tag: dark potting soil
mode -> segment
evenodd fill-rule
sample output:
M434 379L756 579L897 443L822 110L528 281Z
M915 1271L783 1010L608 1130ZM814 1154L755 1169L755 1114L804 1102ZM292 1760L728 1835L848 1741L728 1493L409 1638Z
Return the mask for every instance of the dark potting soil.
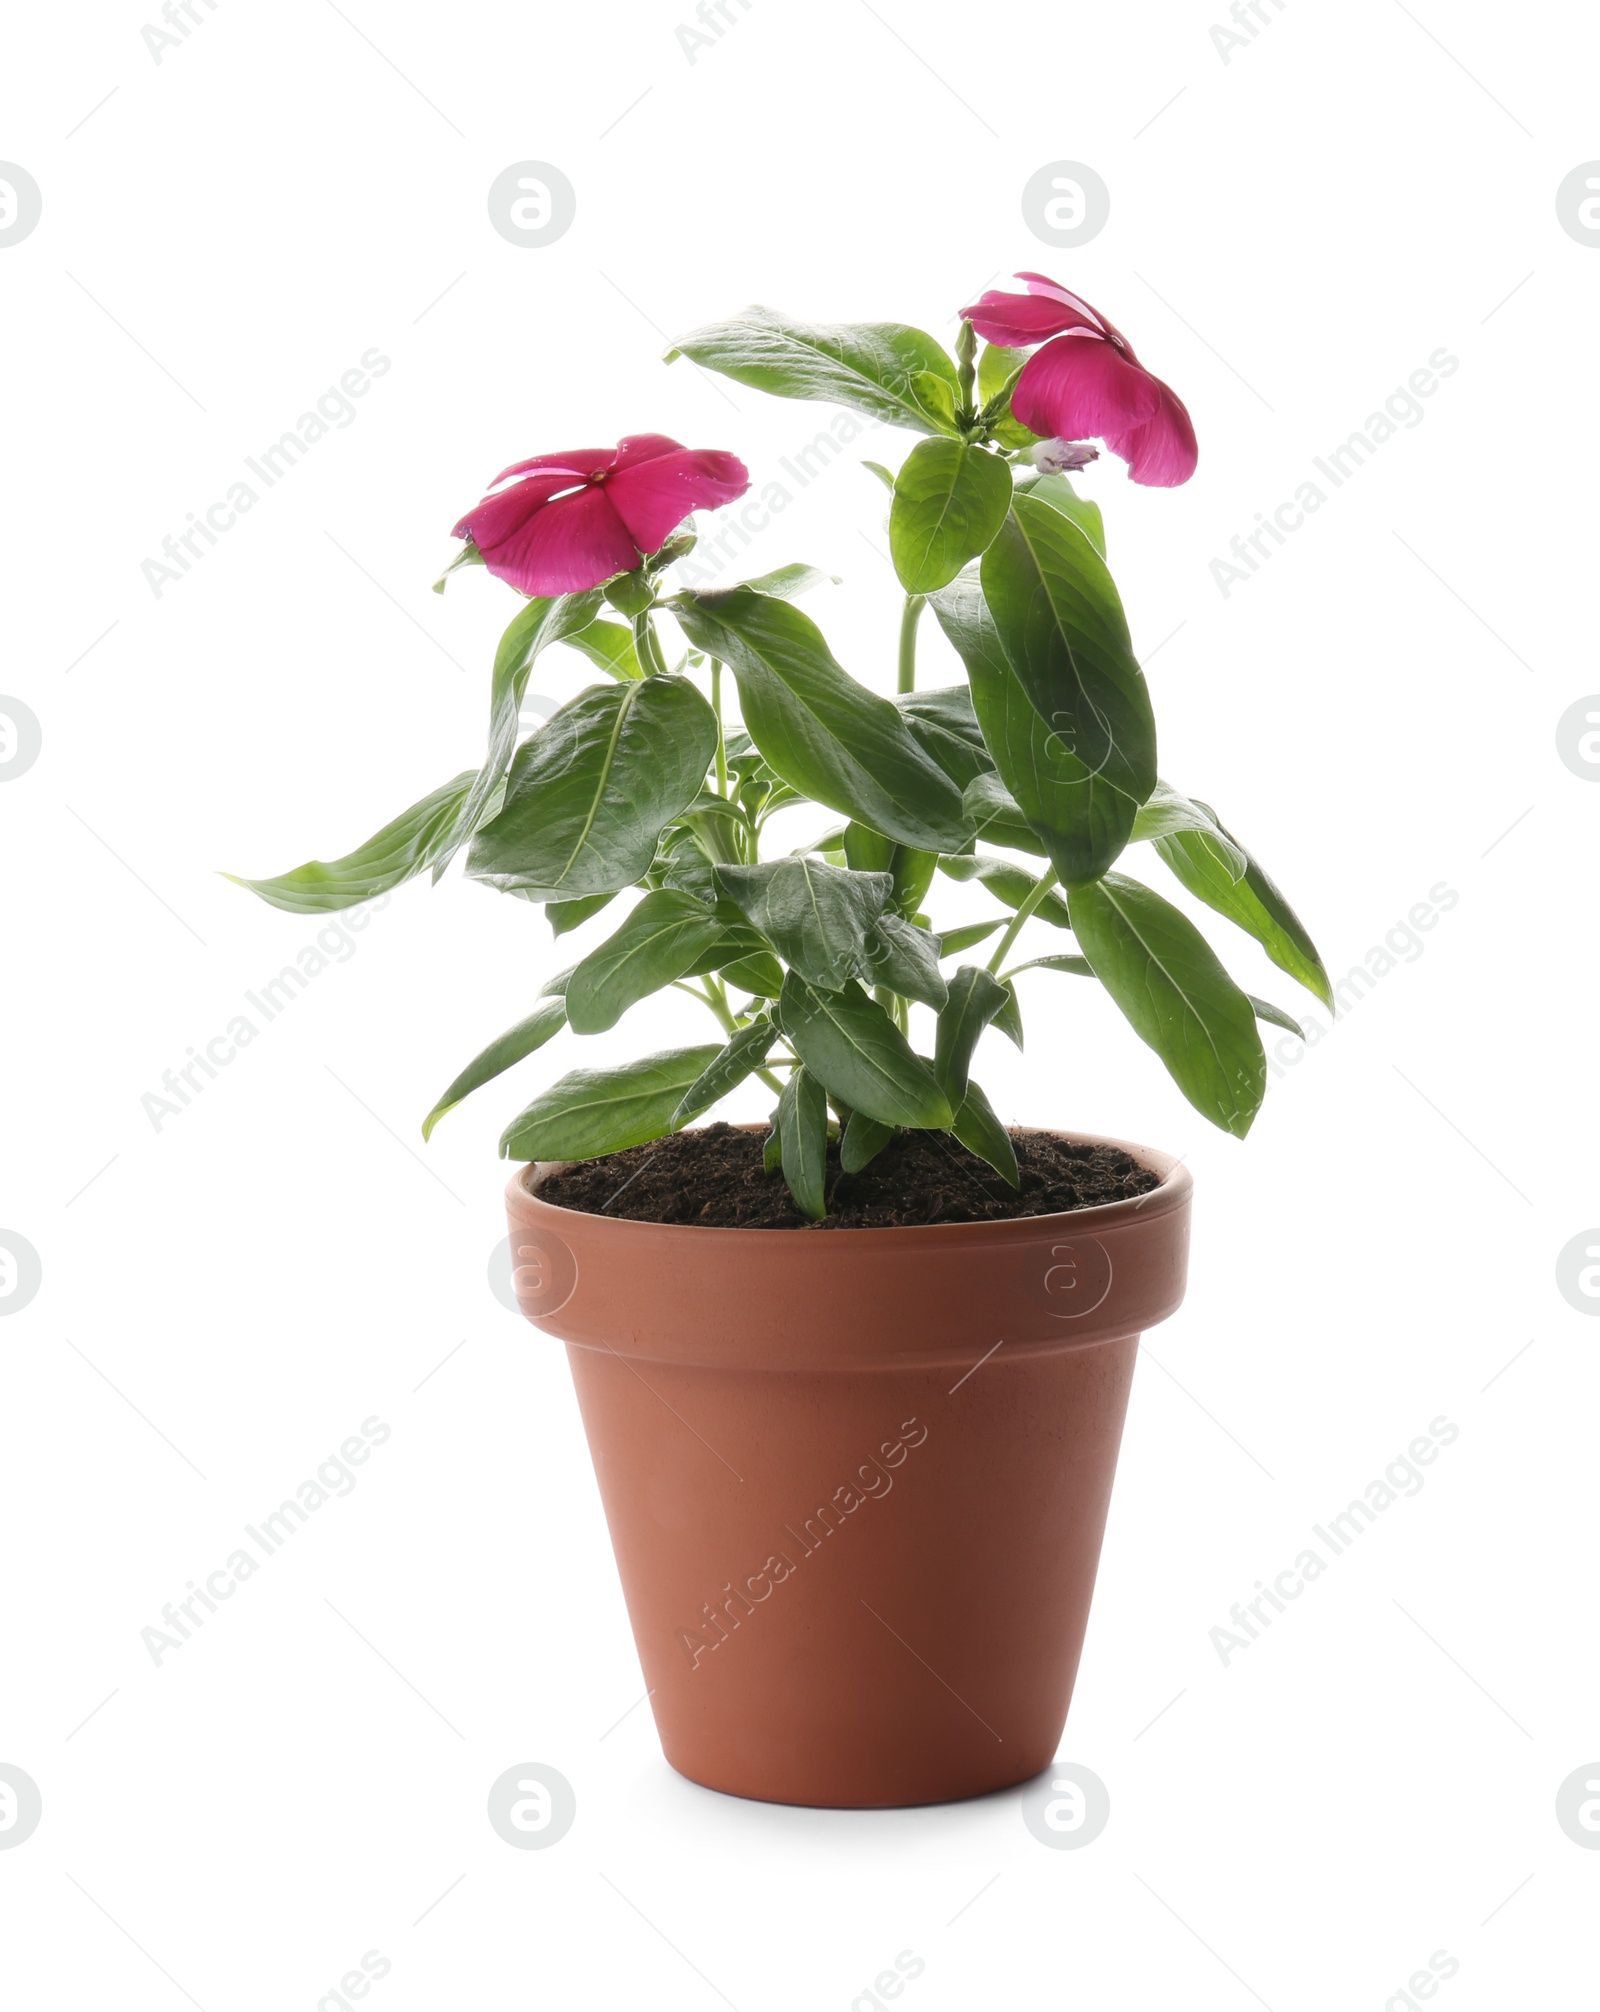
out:
M898 1131L864 1170L842 1173L836 1144L829 1144L826 1184L827 1216L814 1225L797 1210L780 1172L764 1172L764 1129L716 1123L590 1161L575 1163L541 1183L538 1195L553 1206L663 1224L770 1229L875 1228L1008 1219L1087 1208L1142 1195L1159 1185L1159 1176L1117 1147L1060 1140L1048 1132L1020 1128L1010 1131L1022 1178L1018 1190L952 1137L933 1131Z

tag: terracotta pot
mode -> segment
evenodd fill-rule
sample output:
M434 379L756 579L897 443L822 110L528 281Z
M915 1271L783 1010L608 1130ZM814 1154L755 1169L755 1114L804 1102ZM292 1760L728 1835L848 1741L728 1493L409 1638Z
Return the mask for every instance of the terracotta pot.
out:
M565 1342L633 1629L666 1759L694 1782L746 1797L817 1806L904 1806L967 1797L1029 1779L1055 1757L1080 1659L1139 1334L1178 1307L1185 1283L1191 1176L1169 1157L1127 1145L1163 1182L1146 1196L1093 1209L1008 1221L890 1229L750 1230L654 1225L552 1207L537 1196L548 1167L524 1168L507 1188L517 1298L528 1319Z

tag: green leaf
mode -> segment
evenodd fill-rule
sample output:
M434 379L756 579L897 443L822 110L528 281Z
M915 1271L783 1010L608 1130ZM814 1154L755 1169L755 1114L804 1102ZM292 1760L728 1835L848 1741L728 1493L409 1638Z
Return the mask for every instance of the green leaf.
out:
M825 1188L827 1132L827 1103L824 1088L804 1067L793 1069L780 1095L777 1112L781 1167L792 1196L801 1213L813 1220L821 1220L826 1213Z
M842 1172L849 1173L860 1171L876 1156L894 1135L895 1127L881 1123L855 1109L847 1122L841 1142L840 1161Z
M1178 910L1143 885L1116 873L1068 890L1074 930L1095 972L1137 1033L1158 1053L1187 1099L1209 1120L1240 1138L1247 1133L1265 1093L1265 1060L1250 1001L1236 986L1194 925Z
M1225 868L1230 880L1236 882L1246 877L1249 862L1244 852L1225 836L1212 814L1163 782L1158 781L1155 791L1135 816L1131 836L1136 841L1155 840L1183 832L1198 832L1204 842L1203 850L1213 855Z
M662 833L656 857L648 877L651 885L669 887L694 895L709 907L717 902L713 865L693 827L688 822L675 822Z
M1006 347L986 341L979 352L977 360L976 387L980 407L987 409L993 407L1003 392L1008 395L1029 355L1029 351Z
M895 702L920 745L959 788L964 790L977 775L993 772L994 764L975 715L970 690L964 685L916 691L896 697Z
M1104 781L1139 806L1156 784L1156 735L1148 693L1133 652L1121 603L1105 564L1081 529L1049 505L1026 494L1015 495L1005 525L984 555L980 569L982 592L1007 662L1040 718L1089 776ZM980 721L985 713L974 695Z
M1289 1014L1271 1003L1256 996L1247 994L1247 998L1257 1019L1277 1026L1295 1035L1302 1041L1306 1041L1305 1028Z
M963 1100L955 1115L951 1129L958 1140L994 1168L1013 1188L1020 1187L1020 1174L1011 1137L994 1112L983 1090L975 1083L969 1083Z
M873 460L862 460L861 465L875 475L892 495L894 489L895 479L892 473L882 464Z
M961 882L979 881L994 895L1012 909L1019 908L1037 885L1036 878L1022 867L990 856L974 855L941 856L938 869L948 877ZM1061 928L1071 928L1068 907L1057 892L1051 890L1033 912L1035 916Z
M1009 466L987 450L961 440L935 438L918 442L905 461L896 480L889 520L890 551L897 574L907 594L924 595L948 584L968 562L983 552L1004 523L1013 494Z
M686 1091L721 1051L716 1043L660 1052L621 1066L573 1070L535 1098L507 1128L500 1141L500 1156L528 1160L570 1160L591 1158L653 1140L671 1130L673 1114Z
M724 925L718 938L700 954L681 976L692 977L718 972L738 959L764 953L764 945L754 931L740 927L728 928L723 911L727 905L718 903L717 918Z
M940 933L941 957L946 958L966 950L990 937L1004 925L1005 917L995 917L986 921L957 927Z
M690 972L702 955L724 936L724 925L714 913L689 894L668 888L646 894L611 937L591 951L574 969L566 989L567 1015L574 1032L583 1036L612 1028L630 1006Z
M844 829L843 848L848 865L853 871L890 873L897 848L895 841L854 820Z
M764 951L740 956L716 968L725 983L752 996L776 1000L780 993L783 980L783 971L776 958Z
M1012 1041L1019 1052L1024 1051L1024 1031L1020 1008L1020 1001L1014 986L1008 978L1001 981L1007 996L1005 1002L995 1014L993 1024Z
M746 385L777 395L846 405L884 422L926 433L955 433L952 415L959 388L954 366L940 344L920 330L898 323L815 325L797 321L764 306L752 305L727 321L703 326L678 339L665 358L670 362L679 354Z
M432 590L437 594L443 595L448 577L460 568L486 564L485 560L473 541L469 538L463 544L459 552L447 563L438 579L433 583Z
M978 840L1040 855L1047 853L1045 843L999 775L993 771L975 776L963 792L964 809L973 822Z
M1155 849L1185 887L1200 900L1241 927L1259 942L1270 959L1333 1011L1334 997L1329 977L1313 942L1283 895L1254 858L1218 822L1218 832L1245 860L1244 878L1235 882L1225 860L1204 833L1182 832L1157 840Z
M823 584L839 584L841 578L804 563L792 563L736 584L776 598L789 599Z
M817 991L792 970L784 980L779 1009L783 1030L801 1060L837 1098L883 1124L947 1129L952 1113L929 1065L916 1055L884 1009L854 983L836 992Z
M355 851L333 862L310 861L277 877L257 880L230 874L223 876L254 892L274 906L299 915L341 910L390 890L424 870L453 827L476 773L468 770L414 804Z
M715 1105L762 1065L778 1034L776 1023L764 1014L735 1032L681 1099L672 1116L671 1129L676 1130Z
M509 769L521 730L520 711L530 671L542 648L566 639L592 625L601 602L599 591L530 599L506 628L497 647L491 682L490 723L486 758L460 808L455 826L433 862L435 884L462 845L494 814L496 794Z
M679 818L679 824L693 835L708 865L718 858L739 856L744 837L753 829L741 806L709 789L704 789ZM681 869L689 859L688 848L684 848L675 865ZM673 883L669 872L667 884Z
M1028 960L1011 968L1005 975L1009 981L1023 971L1035 969L1047 970L1088 977L1096 976L1094 968L1084 956L1068 953L1048 955Z
M867 950L872 983L885 985L905 997L922 1002L938 1012L947 1004L948 986L939 966L941 938L890 909L878 918Z
M564 640L598 667L618 679L637 680L645 675L639 662L631 630L627 625L596 619L580 631L566 636Z
M511 767L503 809L476 834L468 859L467 874L504 890L547 901L614 891L637 881L653 862L661 829L695 799L715 752L717 725L712 709L693 686L681 678L658 676L639 681L591 688L561 708L517 754Z
M893 892L890 875L836 868L812 856L800 855L751 866L727 866L717 869L717 886L796 972L814 985L835 991L853 978L872 978L872 964L869 955L872 933Z
M966 1094L971 1057L984 1030L1007 1003L1006 986L980 967L964 964L949 981L949 998L937 1021L934 1071L952 1109L958 1111Z
M891 867L893 882L892 908L908 919L915 917L929 889L938 861L938 853L897 844Z
M567 1023L566 1003L563 994L569 972L547 983L533 1011L499 1036L470 1061L445 1090L422 1123L422 1135L426 1143L438 1122L475 1090L490 1081L551 1040Z
M557 938L575 928L606 907L616 897L614 891L572 900L545 903L544 913L552 928L553 937Z
M1030 446L1039 438L1010 413L1010 396L1017 376L1028 359L1028 352L986 343L978 355L977 392L989 429L1003 445L1013 448Z
M971 571L930 599L942 628L967 667L974 711L1001 783L1063 879L1091 878L1114 862L1130 835L1137 804L1107 777L1093 773L1039 711L1017 673L979 580ZM1008 607L1022 608L1020 564L1012 567L1019 577L1015 592L1008 588ZM1021 843L1013 829L1000 843ZM1078 535L1063 524L1062 535L1070 540Z
M770 766L796 790L831 809L914 847L952 851L967 841L958 789L921 747L896 706L857 683L835 661L816 625L799 609L744 587L726 591L682 594L668 604L693 644L730 665L738 682L745 727Z
M957 386L937 371L920 371L912 378L911 387L914 395L924 410L942 422L946 431L957 432Z
M781 1164L781 1138L777 1124L776 1110L771 1120L771 1128L763 1146L763 1167L766 1174L771 1175L779 1171Z
M1039 473L1023 477L1017 484L1018 492L1048 504L1079 527L1103 561L1106 557L1106 542L1102 512L1097 504L1079 496L1066 476L1058 473Z

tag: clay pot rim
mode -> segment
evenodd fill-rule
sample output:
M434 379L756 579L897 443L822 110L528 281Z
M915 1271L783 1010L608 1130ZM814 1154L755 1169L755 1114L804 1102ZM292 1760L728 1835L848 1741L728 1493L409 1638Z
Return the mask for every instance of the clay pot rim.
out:
M1149 1222L1187 1206L1194 1182L1187 1165L1178 1157L1116 1137L1045 1127L1025 1127L1074 1145L1107 1145L1121 1150L1161 1176L1160 1185L1144 1194L1088 1208L954 1223L907 1224L882 1227L820 1227L831 1242L846 1240L855 1249L904 1247L922 1240L974 1241L1001 1236L1054 1236L1070 1226L1074 1234L1091 1235L1139 1220ZM797 1229L661 1223L567 1208L544 1199L538 1189L546 1179L578 1161L529 1162L516 1171L508 1184L508 1199L522 1199L550 1212L589 1223L607 1225L619 1233L644 1233L705 1240L791 1239L808 1233ZM752 1122L735 1129L765 1131L766 1125Z

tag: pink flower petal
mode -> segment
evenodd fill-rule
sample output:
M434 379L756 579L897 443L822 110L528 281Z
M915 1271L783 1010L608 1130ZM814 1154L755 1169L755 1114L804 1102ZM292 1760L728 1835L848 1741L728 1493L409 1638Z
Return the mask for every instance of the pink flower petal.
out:
M1040 274L1022 272L1015 275L1027 283L1031 293L1047 296L1086 318L1086 324L1103 333L1119 346L1130 360L1138 362L1132 344L1110 320L1072 291Z
M1112 445L1112 440L1156 416L1160 401L1155 380L1123 356L1114 345L1085 331L1060 337L1035 352L1018 376L1011 398L1012 414L1040 436L1068 439L1099 438Z
M480 549L500 543L515 533L532 513L542 507L558 492L571 489L584 479L568 470L550 470L541 474L529 476L502 491L485 497L457 523L452 532L455 537L472 537Z
M973 305L960 310L985 340L1003 347L1016 348L1030 347L1073 328L1089 328L1094 325L1087 315L1053 297L988 290Z
M624 457L640 438L659 441L662 436L641 436L621 444L616 471L607 477L602 488L641 551L653 554L685 516L698 507L717 507L743 496L749 486L748 469L735 455L717 450L688 450L668 442L670 451Z
M562 486L572 486L580 482L597 469L611 466L615 456L615 449L588 449L536 456L513 464L494 477L488 486L491 490L510 478L537 470L565 472L571 480Z
M1020 373L1011 399L1014 416L1037 433L1071 440L1093 435L1129 464L1131 479L1149 486L1177 486L1192 476L1199 456L1192 421L1176 394L1110 343L1081 333L1060 337L1036 352Z
M1194 474L1198 458L1197 441L1189 415L1181 400L1161 381L1152 379L1161 400L1155 417L1127 431L1120 439L1104 436L1108 447L1128 462L1131 479L1147 486L1173 487L1186 482Z
M681 443L668 436L657 434L627 435L619 442L612 458L613 472L619 472L644 462L670 454L685 452Z
M536 508L519 527L487 547L477 539L489 570L529 596L579 591L599 584L619 572L636 568L640 560L632 538L607 496L608 484L592 485Z
M1020 271L1014 275L1026 283L1031 295L1046 296L1065 306L1084 319L1088 325L1103 331L1110 326L1088 303L1065 287L1041 274Z

